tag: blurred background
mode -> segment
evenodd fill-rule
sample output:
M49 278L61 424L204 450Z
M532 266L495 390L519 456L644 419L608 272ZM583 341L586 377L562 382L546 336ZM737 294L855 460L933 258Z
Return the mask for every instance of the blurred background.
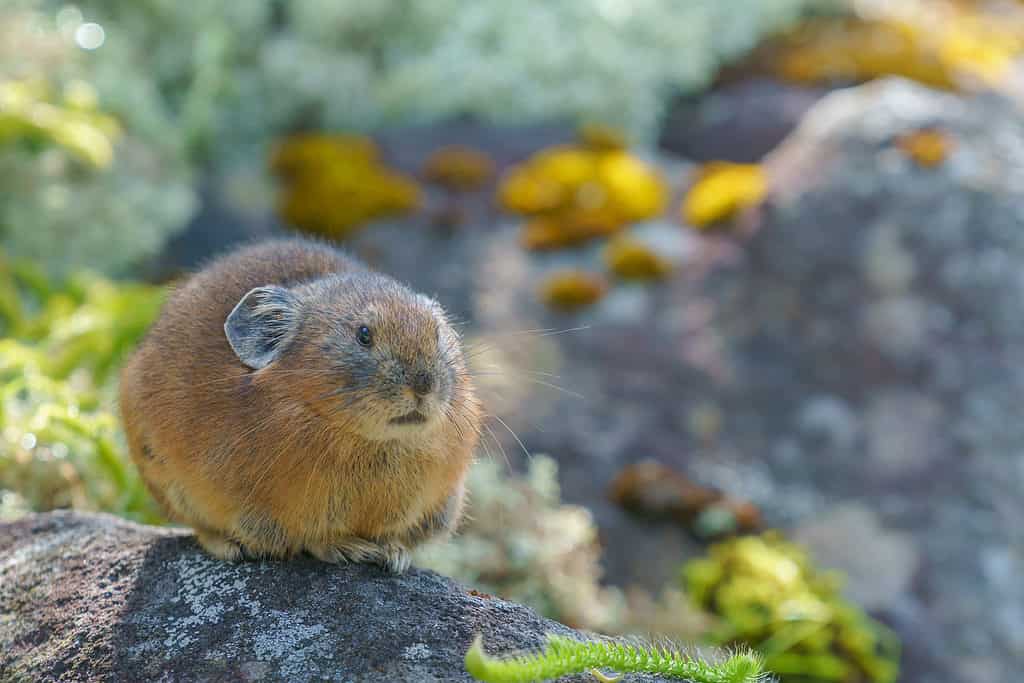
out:
M423 550L416 561L577 627L610 634L661 634L686 642L753 646L784 682L1011 681L1024 666L1024 432L1019 414L1024 384L1024 4L1011 0L522 0L292 0L84 0L2 0L0 24L0 518L69 506L163 524L126 454L114 400L119 365L157 314L167 285L235 244L270 235L305 233L336 241L374 266L434 295L461 322L490 417L472 481L471 518L457 540Z

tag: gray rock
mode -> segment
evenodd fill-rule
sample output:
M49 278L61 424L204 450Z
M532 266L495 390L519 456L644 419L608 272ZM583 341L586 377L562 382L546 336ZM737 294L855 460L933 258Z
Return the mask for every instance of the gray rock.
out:
M698 96L685 96L675 99L667 112L659 139L660 146L670 152L699 161L724 160L739 162L758 162L789 134L807 111L828 92L828 88L800 86L769 78L755 78L723 83Z
M807 547L816 562L823 566L843 571L846 575L845 593L858 604L867 609L883 610L905 598L920 561L912 536L904 532L893 532L881 526L877 512L859 503L848 503L837 506L821 517L810 520L793 532L793 538Z
M141 526L111 516L59 512L29 516L0 526L0 681L448 681L471 680L463 668L463 657L475 633L483 634L488 651L506 652L540 645L546 632L573 634L567 627L542 618L526 607L468 591L449 579L415 568L398 578L369 565L335 567L309 559L280 562L224 563L202 555L192 536L183 531Z
M1018 413L1024 386L1024 120L1013 103L994 95L963 97L893 79L833 93L816 105L796 130L767 160L772 190L741 264L720 273L705 285L717 293L714 326L746 404L738 409L768 416L739 450L791 442L793 429L807 426L808 413L802 401L776 411L780 398L826 395L848 408L844 421L860 426L845 442L801 439L802 457L782 463L767 449L768 467L779 485L790 475L827 497L813 518L794 519L828 562L851 571L851 590L891 620L906 641L907 680L985 680L977 671L994 672L992 680L1010 680L1024 663L1024 651L1009 625L1024 618L1019 592L986 576L986 571L1019 572L1024 560L1019 530L1024 522L1024 433ZM897 146L900 137L927 129L937 129L952 142L947 158L935 167L920 166ZM793 518L783 511L793 505L783 497L762 501L768 518ZM878 516L870 525L847 512L872 509ZM968 663L974 675L958 675Z

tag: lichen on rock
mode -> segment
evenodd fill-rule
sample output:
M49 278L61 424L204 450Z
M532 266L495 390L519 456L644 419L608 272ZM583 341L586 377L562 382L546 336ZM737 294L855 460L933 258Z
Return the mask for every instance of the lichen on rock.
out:
M334 566L307 558L284 562L227 563L208 558L188 532L137 525L108 515L55 512L0 524L0 671L4 680L371 681L470 681L462 662L474 635L482 633L494 650L505 652L539 647L547 634L583 637L561 624L541 618L528 608L469 590L432 572L414 569L398 577L368 565Z

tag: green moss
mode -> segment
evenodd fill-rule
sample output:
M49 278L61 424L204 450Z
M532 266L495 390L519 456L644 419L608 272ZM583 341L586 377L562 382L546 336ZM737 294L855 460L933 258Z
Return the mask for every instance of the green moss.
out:
M96 275L79 274L57 284L46 280L34 266L0 260L0 359L0 489L18 493L18 509L44 510L68 507L108 511L142 521L155 521L159 518L134 467L128 461L118 420L114 413L115 370L157 314L163 298L162 289L136 284L117 285Z
M761 536L735 539L712 546L707 557L689 562L682 571L685 587L695 603L718 617L719 623L709 634L714 644L754 648L764 656L766 669L779 676L784 683L807 683L833 681L848 683L893 683L898 677L899 644L893 633L841 596L842 577L834 572L823 572L814 567L803 550L773 532Z
M763 680L763 663L758 656L748 653L738 653L719 663L708 662L674 649L604 640L582 641L549 633L545 648L539 652L514 655L502 660L486 655L479 635L465 656L466 670L475 678L490 683L530 683L549 680L590 670L598 680L619 680L607 677L594 669L609 669L619 673L648 673L700 683L752 683Z

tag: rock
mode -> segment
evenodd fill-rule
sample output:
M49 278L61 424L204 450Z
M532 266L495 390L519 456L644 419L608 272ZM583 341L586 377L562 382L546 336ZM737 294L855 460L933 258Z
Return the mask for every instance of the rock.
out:
M1010 680L1024 663L1024 650L1007 625L1024 619L1024 603L985 576L987 558L999 556L1019 573L1024 566L1017 530L1024 519L1024 429L1017 413L1024 386L1024 118L1013 103L994 95L963 97L892 79L832 93L811 110L798 128L766 161L772 190L742 264L719 273L701 287L715 298L714 335L724 341L722 358L745 402L734 420L752 412L764 418L748 436L726 429L740 451L761 451L777 487L788 477L827 496L813 516L800 515L804 536L839 567L850 570L853 593L892 619L907 643L908 677L955 681L962 664L994 673L994 680ZM921 131L935 131L952 142L944 160L926 167L902 150L898 141ZM773 504L758 500L769 519L790 505L782 496ZM785 461L777 456L783 444L796 445L798 457ZM872 510L871 520L849 510Z
M919 566L919 558L912 535L902 532L893 532L881 527L877 512L859 503L847 503L835 507L820 518L812 519L795 530L792 538L808 547L817 565L843 571L846 575L845 593L860 606L870 610L881 610L903 599Z
M659 143L665 150L696 161L722 160L746 163L758 162L789 134L807 111L828 92L828 88L801 86L769 78L752 78L719 85L706 94L679 97L670 105L660 134Z
M474 592L431 572L414 569L395 577L369 565L334 566L307 559L279 562L224 563L202 554L192 536L184 531L141 526L107 515L54 512L0 524L0 681L279 681L469 681L462 659L475 633L483 634L488 652L505 652L540 645L546 632L573 634L569 628L537 616L528 608Z

